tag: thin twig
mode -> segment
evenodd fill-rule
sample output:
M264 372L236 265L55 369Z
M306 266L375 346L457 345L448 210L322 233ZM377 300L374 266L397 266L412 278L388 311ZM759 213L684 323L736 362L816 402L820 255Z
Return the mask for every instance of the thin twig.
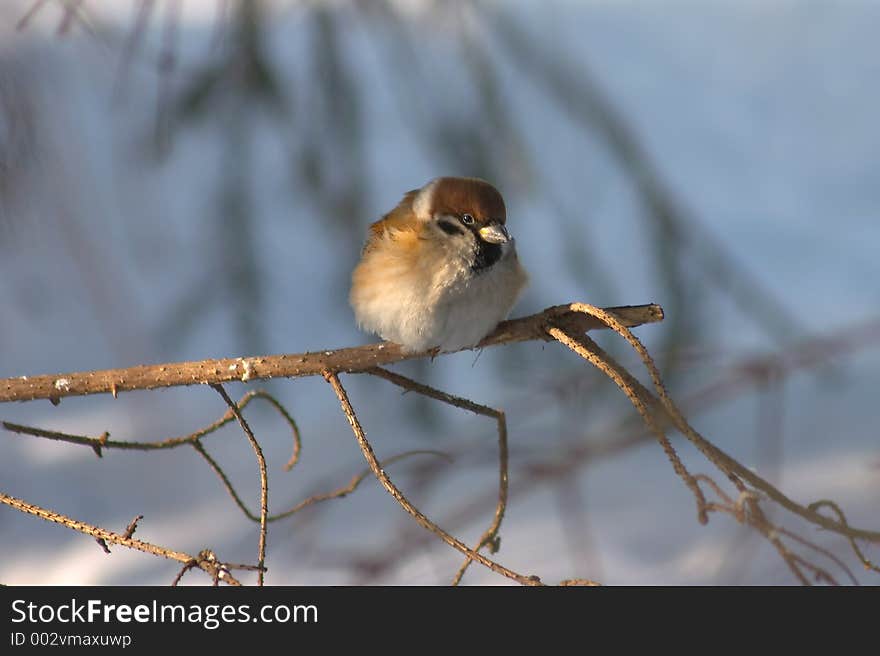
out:
M756 475L706 440L692 428L670 397L652 359L640 341L614 318L599 308L586 304L573 304L571 309L584 312L601 319L627 340L641 358L649 373L666 417L721 471L732 481L742 495L748 495L747 501L752 517L751 523L773 544L793 573L802 583L807 581L800 567L811 571L817 579L836 584L836 580L825 570L792 553L781 540L777 531L758 506L755 496L746 489L741 479L745 480L791 511L813 523L848 537L854 545L855 533L845 521L833 522L830 528L828 518L821 515L812 507L804 507L788 499L772 485ZM550 327L547 332L607 373L628 396L655 434L660 426L655 426L653 416L643 401L658 402L643 386L588 337L573 338L557 327ZM696 480L682 467L681 471L676 465L677 457L672 453L673 466L695 493L703 521L709 508Z
M783 527L777 526L774 529L781 534L824 556L835 563L849 578L854 585L858 586L859 582L850 568L840 558L830 551Z
M137 528L138 522L145 517L141 514L137 514L131 521L128 525L123 535L126 539L130 539L133 535Z
M851 570L841 559L828 550L771 521L758 505L758 495L752 492L741 494L739 499L735 501L710 477L704 474L698 474L694 478L710 487L723 503L708 503L708 510L715 512L724 512L734 517L739 522L755 529L771 543L801 583L810 584L800 569L804 567L814 572L818 577L836 584L835 580L828 572L794 553L783 543L781 536L787 537L833 561L850 579L857 586L858 582Z
M100 540L180 562L187 563L194 560L191 555L122 535L71 518L67 516L24 501L0 492L0 502L24 513L33 515L45 520L58 524ZM217 576L221 564L215 558L214 562L199 562L198 567L212 576ZM230 573L222 579L230 585L241 585Z
M158 450L175 448L187 444L193 444L202 438L216 431L234 419L235 415L228 410L221 418L209 425L185 436L175 437L154 441L126 441L110 440L108 431L104 433L98 438L76 435L16 424L4 421L0 422L5 429L16 433L60 441L90 446L101 458L103 449L146 450ZM238 407L241 411L253 400L257 398L263 399L273 406L291 428L293 440L293 450L291 458L283 467L288 471L299 461L302 445L301 434L295 420L279 401L264 390L253 390L246 393L238 402Z
M632 384L631 378L622 374L622 368L606 354L600 356L586 341L585 337L578 338L572 337L558 328L550 328L548 332L556 339L602 371L626 394L662 447L677 474L681 477L696 498L698 517L701 524L705 524L707 520L705 498L696 481L679 458L674 448L655 418L636 386Z
M749 524L757 529L775 548L789 568L803 585L811 585L810 581L806 578L803 572L804 569L812 573L818 581L825 581L832 585L839 585L838 581L825 569L807 560L790 549L782 540L782 534L772 522L768 519L758 503L757 495L751 494L745 498L745 504L748 509L747 515Z
M535 576L525 576L509 569L471 549L465 544L442 529L432 522L412 504L392 482L381 466L362 428L345 391L336 373L328 371L323 375L335 392L361 449L371 469L386 491L422 526L437 535L448 544L470 558L479 562L493 571L525 585L541 585L540 579Z
M638 354L647 369L658 396L666 412L673 422L676 428L688 437L703 454L729 477L737 488L742 492L743 488L741 483L730 470L726 469L716 460L717 456L712 449L703 448L709 443L693 430L669 395L666 389L656 365L645 347L632 333L611 314L600 308L584 303L575 303L570 306L573 311L580 311L600 319L624 338ZM585 342L591 342L595 350L599 347L587 337L584 337ZM628 376L629 380L640 387L635 378ZM605 354L607 361L613 362L609 355Z
M258 573L258 585L262 586L264 582L264 574L267 532L268 498L268 482L266 462L259 444L237 405L231 400L222 385L210 385L223 399L234 414L251 444L256 456L259 465L261 490L260 501L260 529L258 566L261 568Z
M177 587L179 583L182 578L187 572L193 568L198 566L199 562L197 559L192 559L185 563L172 581L171 587Z
M819 500L809 505L810 509L816 511L823 507L829 507L837 515L840 522L844 525L848 526L847 520L843 511L833 500ZM852 536L846 536L850 543L852 548L856 555L862 563L865 569L880 572L880 568L866 557Z
M346 496L354 491L370 472L368 468L352 477L348 484L331 492L318 494L308 497L288 510L267 516L266 521L270 523L289 517L312 504ZM199 440L191 444L197 452L208 464L221 480L225 488L235 503L246 517L255 522L260 522L262 518L250 511L221 467L204 448ZM435 455L440 457L449 458L446 454L438 451L424 450L416 450L398 454L382 461L381 466L386 467L396 462L414 455Z
M453 406L495 419L497 424L499 451L499 488L498 499L493 519L490 525L482 535L473 550L477 552L485 546L489 545L491 554L496 554L500 546L500 538L498 534L506 509L508 497L508 458L507 427L504 412L433 388L391 371L376 367L364 372L382 378L396 385ZM453 586L458 585L472 560L467 556L452 581Z
M286 518L315 503L343 497L353 492L372 471L368 468L352 477L347 485L328 493L316 494L305 499L287 511L269 516L268 521L275 521ZM426 450L414 450L401 453L383 460L380 465L383 469L396 462L417 455L432 455L443 458L450 462L453 460L446 454L440 451Z
M782 492L710 442L698 432L690 426L667 393L651 360L649 368L661 398L658 399L631 375L626 372L628 382L633 385L641 397L647 399L657 408L661 408L666 416L681 433L741 490L743 480L789 511L824 529L846 536L880 542L880 532L855 528L844 523L836 521L793 501ZM607 314L601 318L606 321L619 333L626 337L631 344L637 345L636 350L650 358L644 348L634 335L611 316ZM614 360L592 340L585 336L580 341L600 358L610 362ZM593 313L598 316L603 313L602 309L578 303L571 306L581 311Z
M225 488L236 504L246 517L256 522L261 522L261 517L252 513L245 504L239 495L223 469L205 449L199 440L197 440L191 443L196 452L206 461L209 466L221 480Z
M880 321L873 319L843 327L832 335L812 336L797 343L781 352L746 356L727 367L718 378L687 397L683 404L687 409L689 417L712 408L752 389L755 382L765 379L767 370L772 370L781 381L805 369L814 368L880 344ZM530 461L518 469L516 492L521 496L532 493L546 485L571 476L578 470L596 460L609 458L636 447L654 437L639 416L639 426L633 425L630 419L623 420L617 427L605 431L606 437L601 441L593 441L580 434L562 451L548 455L537 449L526 453ZM495 498L494 485L492 490L471 497L448 512L441 524L456 529L477 520L483 507ZM422 534L407 541L393 539L378 549L382 559L375 569L384 569L384 564L403 560L414 550L424 548L431 538ZM712 479L696 473L694 478L709 485L732 507L736 505ZM741 511L733 515L737 521L745 524L743 504L736 504ZM850 568L843 568L852 580ZM840 565L830 553L825 555ZM715 510L710 502L708 510Z
M76 444L86 445L91 447L99 458L103 457L102 450L108 444L109 432L105 431L102 435L96 438L70 434L17 424L11 422L3 421L2 424L3 428L11 432L35 437L39 437Z

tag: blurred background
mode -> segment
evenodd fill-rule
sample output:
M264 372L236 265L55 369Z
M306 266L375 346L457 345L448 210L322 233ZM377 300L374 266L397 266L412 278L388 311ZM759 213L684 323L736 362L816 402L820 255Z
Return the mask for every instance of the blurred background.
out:
M121 367L144 363L328 349L373 341L357 330L347 302L348 281L368 226L410 190L439 175L476 175L492 181L507 198L508 222L532 281L514 316L579 299L598 305L661 303L667 320L636 330L654 355L673 394L701 433L802 503L832 497L855 526L878 529L880 337L880 47L880 3L864 1L555 1L8 0L0 15L0 377ZM559 345L528 343L395 366L401 373L507 412L510 436L510 500L497 561L548 582L581 576L610 584L789 584L797 582L772 546L725 515L699 526L692 498L618 389ZM0 478L3 492L118 532L141 513L138 538L193 554L208 546L227 562L255 562L258 533L193 449L146 453L92 449L0 433ZM343 381L380 458L411 450L440 450L454 460L416 454L387 468L411 500L440 525L472 545L490 522L497 493L495 422L407 394L381 380L349 375ZM460 556L414 523L373 480L354 493L269 525L268 584L448 584ZM296 417L304 437L302 461L288 474L291 436L278 415L254 403L247 412L268 459L270 511L283 511L307 496L344 486L365 464L334 395L320 378L229 386L233 398L257 386L268 389ZM169 584L176 565L118 547L108 556L89 538L7 509L0 511L0 584ZM215 392L201 387L0 406L0 419L71 433L137 441L184 435L220 417L225 408ZM259 479L251 448L231 425L204 442L253 510L259 509ZM860 583L878 583L854 558L845 540L806 529L765 505L772 517L840 556ZM615 334L596 338L640 376L640 365ZM676 435L674 442L692 471L717 474ZM497 585L508 581L473 565L464 582ZM805 551L845 582L853 581L829 558ZM183 583L211 582L192 573Z

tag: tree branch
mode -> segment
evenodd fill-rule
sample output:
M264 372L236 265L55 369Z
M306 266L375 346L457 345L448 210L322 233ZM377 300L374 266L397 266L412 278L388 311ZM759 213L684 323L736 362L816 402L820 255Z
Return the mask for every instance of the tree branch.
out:
M268 499L268 490L267 467L262 450L249 425L241 413L239 408L228 395L222 385L211 385L228 405L230 410L235 416L247 437L255 453L258 463L260 474L261 488L260 505L261 509L260 518L260 533L258 550L258 586L262 587L264 583L265 560L267 533Z
M439 536L442 540L469 558L487 567L493 571L525 585L534 586L543 585L537 576L526 576L509 569L473 550L457 538L446 532L430 520L410 502L392 482L381 466L362 428L345 390L335 373L327 372L324 376L335 392L361 449L373 473L389 494L423 527Z
M468 410L480 415L495 419L497 426L499 442L499 494L493 521L483 534L474 549L475 553L488 545L492 554L496 553L500 547L499 529L507 507L508 491L508 454L506 418L504 412L469 400L446 393L396 373L378 367L367 371L367 373L383 378L401 387L440 401L456 407ZM467 557L451 582L453 586L458 585L472 560Z
M235 381L243 382L282 377L290 378L323 375L327 373L354 373L405 360L436 356L432 352L404 353L398 344L384 343L327 351L257 357L215 359L154 365L141 365L128 368L53 375L24 376L0 379L0 402L23 401L46 399L56 402L63 397L119 392L201 384L212 385ZM547 332L549 326L563 327L570 334L608 327L597 318L570 310L569 305L551 307L538 314L503 322L479 344L480 348L533 340L552 341ZM605 308L624 325L630 327L663 320L663 312L660 306L653 304Z
M258 569L252 566L232 565L219 562L211 550L203 550L198 557L132 538L134 520L122 535L100 528L10 496L0 492L0 503L20 511L66 527L93 537L106 549L106 543L111 543L183 563L190 568L197 567L208 573L216 580L221 580L231 585L241 585L230 573L229 569Z

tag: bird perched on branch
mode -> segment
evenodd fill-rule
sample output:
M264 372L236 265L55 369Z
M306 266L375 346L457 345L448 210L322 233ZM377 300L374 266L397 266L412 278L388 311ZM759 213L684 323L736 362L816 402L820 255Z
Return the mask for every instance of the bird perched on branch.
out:
M518 261L514 240L505 228L506 210L502 196L494 186L478 178L442 177L431 181L421 188L407 193L395 208L371 226L361 259L353 273L350 300L360 327L401 345L407 353L429 350L452 351L475 346L507 316L527 282L527 274Z

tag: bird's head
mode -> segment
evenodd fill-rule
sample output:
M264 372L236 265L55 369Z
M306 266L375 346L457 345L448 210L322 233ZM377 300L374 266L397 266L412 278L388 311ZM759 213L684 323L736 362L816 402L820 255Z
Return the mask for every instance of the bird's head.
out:
M490 267L510 251L514 243L506 228L506 207L500 192L491 184L478 178L456 177L441 177L433 180L420 189L410 193L412 218L421 223L425 236L441 245L450 253L459 254L469 260L473 269L478 271Z

